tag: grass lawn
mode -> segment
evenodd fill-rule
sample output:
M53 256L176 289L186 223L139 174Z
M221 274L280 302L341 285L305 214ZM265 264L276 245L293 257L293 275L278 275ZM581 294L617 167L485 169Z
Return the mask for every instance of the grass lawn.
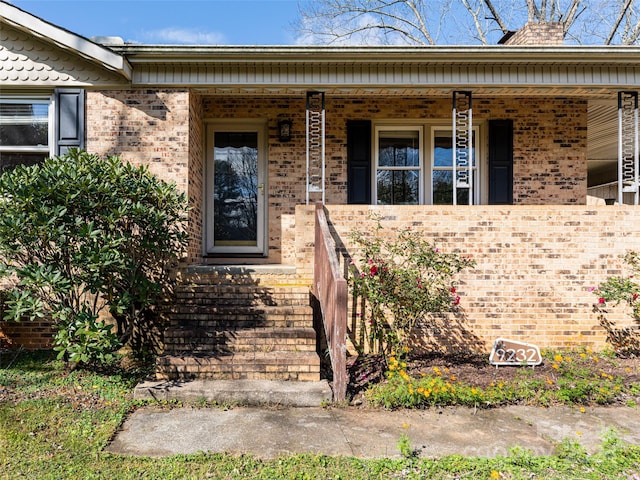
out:
M624 444L612 436L604 442L602 451L589 457L578 444L567 442L558 445L556 455L549 457L536 457L522 449L513 449L509 456L492 459L449 456L434 460L418 458L363 460L353 458L299 455L265 461L249 456L236 456L221 454L182 455L158 459L115 456L103 451L128 414L139 406L132 398L132 389L141 376L140 372L119 370L102 374L83 371L65 372L62 365L48 352L34 354L3 352L0 358L0 478L55 479L183 479L389 479L613 479L640 480L640 447Z

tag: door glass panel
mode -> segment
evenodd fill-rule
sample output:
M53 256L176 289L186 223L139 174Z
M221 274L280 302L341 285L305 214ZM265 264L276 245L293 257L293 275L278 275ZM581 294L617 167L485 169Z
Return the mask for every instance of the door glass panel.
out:
M253 247L258 245L258 132L216 132L214 136L214 190L213 194L214 216L214 247Z

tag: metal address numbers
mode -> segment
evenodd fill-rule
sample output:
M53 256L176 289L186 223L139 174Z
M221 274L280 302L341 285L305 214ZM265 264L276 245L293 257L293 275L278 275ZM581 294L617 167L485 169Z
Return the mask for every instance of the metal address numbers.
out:
M517 341L499 338L495 342L491 352L489 360L492 365L516 365L533 366L540 365L542 361L540 350L538 346Z

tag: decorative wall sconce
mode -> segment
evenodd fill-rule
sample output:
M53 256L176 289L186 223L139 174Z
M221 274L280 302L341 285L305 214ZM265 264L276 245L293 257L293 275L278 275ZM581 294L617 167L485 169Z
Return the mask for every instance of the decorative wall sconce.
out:
M288 120L282 120L278 122L278 128L279 140L282 142L287 142L291 140L291 133L292 121Z

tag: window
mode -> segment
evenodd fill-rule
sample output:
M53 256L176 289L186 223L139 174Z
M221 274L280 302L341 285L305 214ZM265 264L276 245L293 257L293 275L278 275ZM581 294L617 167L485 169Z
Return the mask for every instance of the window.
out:
M375 190L376 194L376 203L382 205L401 204L408 205L421 203L423 196L422 165L423 165L421 144L422 140L422 127L394 127L377 129L376 134L377 145L376 154Z
M439 123L420 126L389 125L379 125L375 127L375 172L373 181L374 195L374 202L381 205L441 204L453 204L453 147L452 128ZM479 135L478 127L473 127L472 171L474 204L480 203L482 197L480 189L483 184L480 178L477 142ZM460 182L457 189L457 205L469 204L469 188L461 188ZM423 131L427 132L426 140L423 137ZM461 170L468 175L469 169Z
M431 178L432 204L453 204L453 143L452 128L448 129L437 127L433 129L432 150ZM476 162L476 129L474 129L472 141L473 146L472 151L473 166L472 173L474 198L473 204L478 203L478 174ZM469 188L461 188L457 188L456 203L459 205L464 205L469 203ZM468 176L468 168L462 170Z
M0 171L14 167L19 164L32 165L40 162L51 155L50 149L52 134L52 103L50 98L1 98L0 103Z

